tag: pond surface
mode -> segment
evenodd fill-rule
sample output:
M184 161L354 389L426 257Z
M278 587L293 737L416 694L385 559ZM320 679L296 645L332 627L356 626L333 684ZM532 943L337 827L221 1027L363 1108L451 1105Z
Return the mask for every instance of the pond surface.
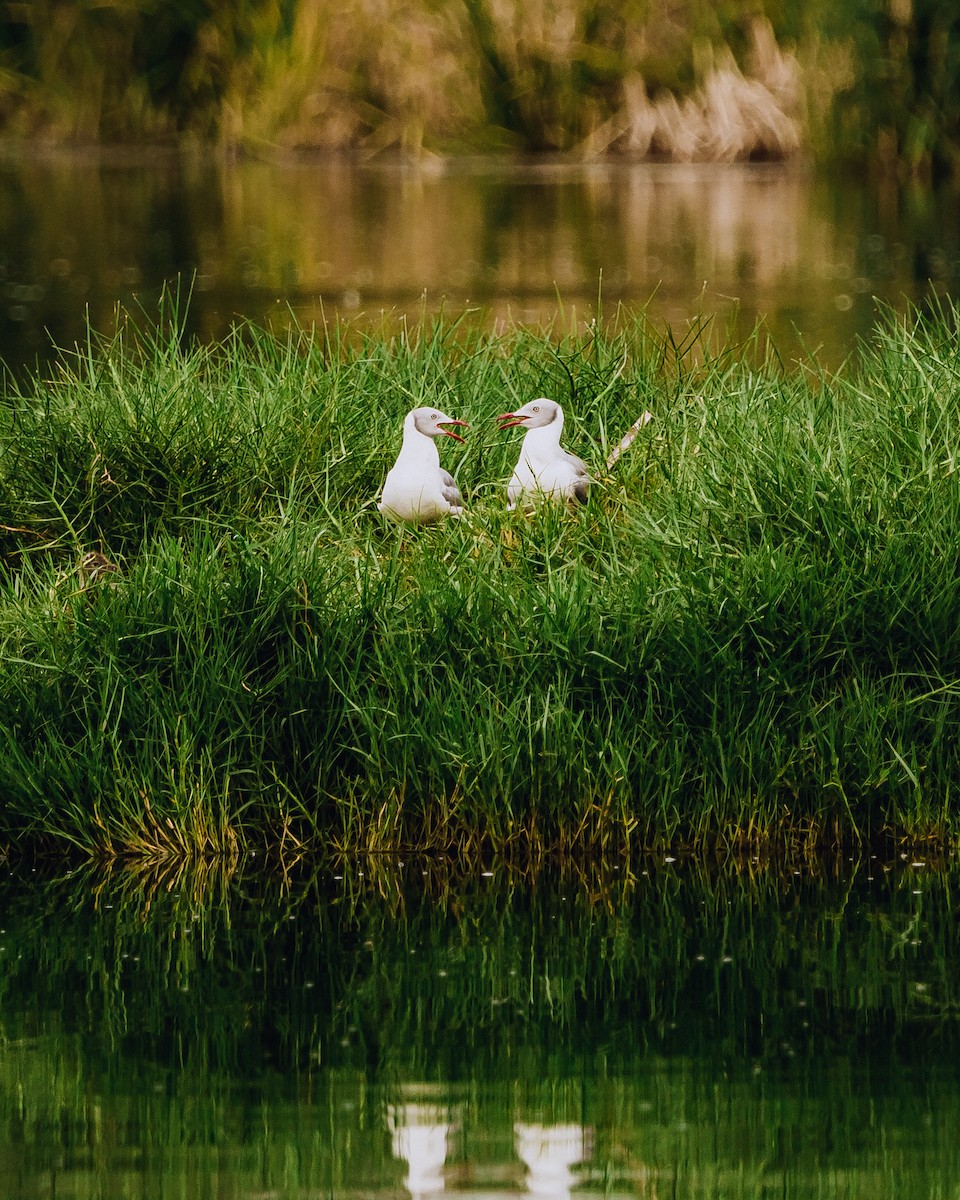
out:
M923 1198L956 1196L960 1185L960 961L955 910L957 871L906 858L835 865L833 869L730 867L710 872L671 858L603 872L545 871L530 879L501 870L448 880L440 863L373 863L260 875L169 871L156 876L89 870L57 881L9 868L0 880L0 1194L13 1200L116 1198L365 1197L636 1197Z
M307 326L344 316L366 327L441 309L493 327L504 320L581 326L597 315L599 295L607 317L622 303L645 306L656 329L673 328L679 336L698 315L712 316L721 342L729 330L744 338L760 319L781 354L789 359L817 350L828 367L840 364L875 321L878 298L899 307L933 293L957 294L960 281L960 224L955 190L903 192L858 178L829 181L802 170L763 166L677 166L621 163L513 165L483 161L416 167L329 161L223 163L197 156L36 154L0 159L0 354L14 371L48 357L50 343L69 347L84 336L86 313L99 331L112 328L117 303L154 314L161 288L181 277L192 294L186 327L206 339L222 335L239 316L282 330L294 319Z

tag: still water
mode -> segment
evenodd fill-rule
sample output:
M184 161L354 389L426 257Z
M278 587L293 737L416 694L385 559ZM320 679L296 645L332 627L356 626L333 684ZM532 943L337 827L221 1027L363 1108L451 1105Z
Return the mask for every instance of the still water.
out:
M719 334L746 335L759 319L787 360L815 350L829 367L838 364L875 322L878 298L897 307L934 293L957 294L960 281L960 220L956 191L900 190L856 178L829 181L804 170L755 165L702 167L619 163L514 165L486 162L408 166L324 161L227 163L174 154L98 156L40 152L0 160L0 355L14 370L47 358L51 342L68 347L83 337L86 314L99 331L112 328L117 303L154 314L162 285L181 278L193 285L187 328L205 339L222 335L239 316L282 330L292 319L308 326L343 315L365 327L440 309L492 326L505 320L581 326L597 314L598 295L608 316L619 303L645 306L656 328L682 332L698 315L713 316Z
M137 1198L396 1197L434 1198L751 1197L931 1200L960 1193L960 965L955 908L958 869L900 856L808 868L741 866L709 870L671 858L596 872L544 871L532 878L478 868L452 880L438 863L365 863L282 872L132 874L94 869L57 880L8 867L0 880L0 1195L18 1200Z

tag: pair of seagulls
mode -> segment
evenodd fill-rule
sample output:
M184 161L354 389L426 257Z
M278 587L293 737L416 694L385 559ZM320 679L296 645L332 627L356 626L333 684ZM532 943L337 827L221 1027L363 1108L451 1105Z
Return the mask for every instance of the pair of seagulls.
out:
M404 423L402 448L384 483L378 509L387 517L395 521L422 524L463 514L463 498L452 476L441 467L435 438L446 436L462 442L463 438L448 426L467 427L467 423L450 417L431 407L419 407L407 414ZM508 507L512 508L525 497L539 495L559 500L585 503L590 483L586 463L560 446L564 417L561 405L547 398L539 398L512 412L502 414L497 418L501 429L522 425L526 430L519 457L508 486Z

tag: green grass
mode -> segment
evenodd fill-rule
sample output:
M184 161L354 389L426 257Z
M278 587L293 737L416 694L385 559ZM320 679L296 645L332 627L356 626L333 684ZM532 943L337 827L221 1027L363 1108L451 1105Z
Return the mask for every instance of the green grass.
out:
M109 854L233 855L255 848L431 849L453 851L627 853L640 847L846 843L889 837L948 841L958 833L952 798L960 780L960 487L953 462L960 430L960 354L952 311L886 325L838 377L762 358L757 347L714 346L697 330L680 346L624 312L600 331L490 334L445 318L402 333L330 329L280 340L248 328L218 347L184 345L175 320L64 356L55 375L7 396L0 412L0 840L8 845ZM468 519L414 532L384 525L375 508L377 489L397 449L403 413L425 401L473 423L466 447L441 447L469 502ZM582 512L506 513L504 488L520 438L496 432L494 415L537 394L554 395L567 409L566 443L589 461L599 482ZM606 453L646 408L655 417L610 471ZM120 569L92 580L79 564L98 550Z

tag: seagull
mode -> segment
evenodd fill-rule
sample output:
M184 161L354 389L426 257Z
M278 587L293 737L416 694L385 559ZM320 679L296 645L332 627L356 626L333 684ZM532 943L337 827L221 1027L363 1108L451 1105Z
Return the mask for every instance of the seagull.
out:
M587 503L590 480L586 465L580 458L564 450L559 444L565 418L560 404L547 398L538 398L515 411L502 414L498 418L501 430L516 425L523 425L527 431L522 442L520 456L508 486L508 508L513 509L524 493L537 493L556 499Z
M449 515L459 517L463 511L463 498L452 476L440 466L438 449L433 439L445 435L463 443L463 437L444 426L468 427L467 422L449 417L437 409L426 406L411 410L404 419L402 448L384 483L378 510L391 520L416 524L430 523Z

